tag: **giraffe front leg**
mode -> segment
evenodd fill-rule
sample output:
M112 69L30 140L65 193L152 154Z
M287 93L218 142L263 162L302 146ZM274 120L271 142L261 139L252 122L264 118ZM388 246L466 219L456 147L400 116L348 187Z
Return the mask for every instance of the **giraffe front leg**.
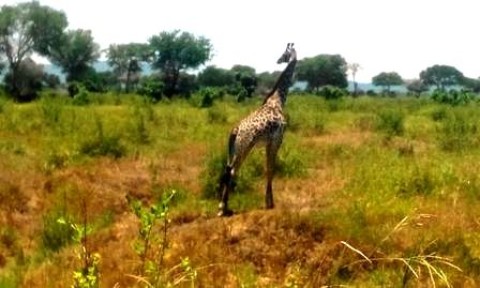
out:
M275 145L274 143L269 143L266 148L267 175L267 179L265 199L265 205L266 209L273 209L274 207L273 193L272 188L272 184L274 173L274 168L275 164L279 145Z

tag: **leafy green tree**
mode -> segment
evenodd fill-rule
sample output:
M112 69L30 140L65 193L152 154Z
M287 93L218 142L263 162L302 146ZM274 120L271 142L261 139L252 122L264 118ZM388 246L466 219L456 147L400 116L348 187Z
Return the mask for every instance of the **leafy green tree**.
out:
M25 83L24 79L19 79L20 67L23 60L34 52L44 56L50 56L52 48L59 46L60 41L63 31L68 25L67 19L64 13L53 9L47 6L41 6L37 1L17 4L16 6L2 6L0 10L0 55L4 55L7 61L9 71L8 84L10 93L15 97L20 96L21 85Z
M298 63L297 70L297 79L308 82L308 89L311 91L319 91L319 88L326 85L336 86L342 88L346 88L348 84L347 79L347 64L344 58L339 55L332 55L322 54L314 57L301 59Z
M244 65L239 65L237 64L232 67L230 71L234 76L237 83L236 87L232 88L230 92L238 95L238 101L241 102L246 98L250 98L253 94L256 89L257 85L257 79L255 69L252 67Z
M479 93L480 91L480 78L476 79L467 77L464 77L462 81L462 85L466 88L471 90L476 93Z
M42 83L44 74L42 65L38 65L30 58L25 58L19 64L17 68L15 77L17 78L13 82L13 72L11 69L5 76L5 80L7 91L14 91L14 88L16 92L14 96L15 100L22 102L30 101L34 99L38 96L38 92L42 87ZM11 86L15 84L15 88Z
M158 35L153 36L148 40L152 51L155 51L152 63L153 68L160 69L163 73L163 81L165 84L165 96L170 97L178 92L178 83L181 72L184 72L188 69L195 69L210 59L212 51L212 46L209 40L203 37L196 37L192 34L187 32L180 32L178 29L171 32L162 32Z
M235 84L235 79L234 74L229 70L221 68L218 68L212 65L213 66L207 66L203 71L199 73L197 80L199 85L203 87L227 87Z
M44 85L45 86L53 89L58 87L61 83L61 82L60 78L56 75L54 74L44 73L43 76L42 80Z
M62 68L63 72L67 74L67 81L77 81L82 82L91 73L93 68L91 67L95 61L99 58L100 54L99 45L95 43L90 30L77 29L66 32L63 36L59 46L51 52L50 59L52 62Z
M142 69L141 64L142 61L148 61L151 55L151 49L147 44L139 43L131 43L127 44L113 44L109 46L107 53L108 63L112 68L118 80L125 83L125 90L128 94L130 90L132 82L136 84L139 80Z
M416 79L408 83L407 88L408 91L412 93L418 97L422 94L421 93L428 91L429 89L428 85L425 85L420 79Z
M238 65L235 65L229 70L236 75L240 74L246 76L255 76L256 74L255 68L246 65L242 65L236 64Z
M257 91L262 94L267 93L273 88L281 73L281 71L274 71L273 73L267 72L263 72L259 74L257 74Z
M400 85L402 85L404 82L400 75L398 73L394 72L383 72L373 77L372 80L373 85L378 86L382 86L384 90L387 94L391 94L390 93L391 86Z
M461 84L464 77L462 73L454 67L446 65L436 65L429 67L420 73L420 79L427 85L436 86L437 89L444 90L449 86Z

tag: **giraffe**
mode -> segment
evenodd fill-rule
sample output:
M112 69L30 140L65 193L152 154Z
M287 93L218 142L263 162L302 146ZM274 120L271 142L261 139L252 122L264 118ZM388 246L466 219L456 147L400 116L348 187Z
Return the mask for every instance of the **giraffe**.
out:
M228 142L228 161L220 181L219 192L221 199L218 216L231 216L234 212L228 208L228 204L229 194L234 190L234 182L235 176L243 162L253 147L258 143L263 142L266 147L266 172L267 180L265 196L265 205L266 209L270 209L274 208L274 203L272 189L272 182L274 174L274 166L278 151L282 143L284 131L286 124L283 110L297 61L297 55L292 43L288 43L285 51L278 60L276 64L288 63L286 67L279 77L271 92L267 95L262 105L245 118L231 131Z

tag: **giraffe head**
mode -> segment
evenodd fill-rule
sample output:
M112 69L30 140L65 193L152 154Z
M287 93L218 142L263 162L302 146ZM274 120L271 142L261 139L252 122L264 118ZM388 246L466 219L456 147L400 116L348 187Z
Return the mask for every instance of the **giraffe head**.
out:
M285 51L277 61L277 64L286 63L287 63L295 59L296 59L296 52L294 48L293 47L294 43L288 43Z

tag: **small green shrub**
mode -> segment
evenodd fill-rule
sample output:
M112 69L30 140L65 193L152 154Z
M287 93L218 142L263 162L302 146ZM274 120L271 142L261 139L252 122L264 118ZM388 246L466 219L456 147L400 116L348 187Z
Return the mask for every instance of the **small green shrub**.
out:
M85 88L81 87L78 93L73 96L73 99L72 104L78 106L84 106L90 104L92 101L88 91Z
M460 105L464 105L469 103L475 98L474 96L470 91L466 90L453 90L453 89L447 92L447 91L440 90L436 89L432 94L432 99L437 102L454 106Z
M103 124L101 120L97 116L96 121L96 131L94 132L95 136L82 142L80 146L79 153L94 157L97 156L110 156L114 158L118 158L123 157L126 153L126 147L122 144L120 136L116 135L105 135L103 131Z
M405 116L401 111L394 109L389 109L381 111L377 114L378 118L377 117L376 129L385 133L389 137L395 136L399 136L403 135L404 131L404 120Z
M72 222L72 218L68 215L61 209L56 209L46 214L43 218L43 228L41 233L42 247L48 251L55 252L59 250L69 244L72 243L75 232L70 225L66 225L58 219L67 219L68 222Z
M319 92L319 96L320 95L324 97L328 100L332 100L339 99L348 95L348 92L343 89L334 86L326 85L328 86L324 86Z

